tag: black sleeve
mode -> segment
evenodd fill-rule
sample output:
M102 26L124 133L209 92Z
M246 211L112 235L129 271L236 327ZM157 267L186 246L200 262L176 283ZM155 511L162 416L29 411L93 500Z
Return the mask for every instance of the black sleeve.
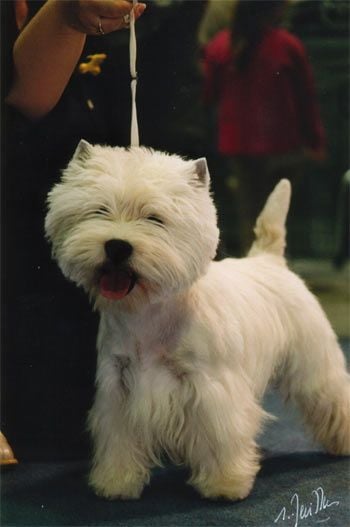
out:
M18 31L16 26L14 1L10 0L5 2L0 2L1 32L1 94L2 100L5 98L12 83L13 66L12 55L12 49L18 35Z

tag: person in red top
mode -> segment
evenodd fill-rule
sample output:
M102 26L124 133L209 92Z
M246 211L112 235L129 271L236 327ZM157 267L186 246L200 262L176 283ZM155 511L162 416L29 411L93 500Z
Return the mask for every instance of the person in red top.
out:
M285 177L295 179L296 174L300 171L301 161L305 154L314 159L322 160L325 152L325 135L316 100L313 75L303 44L296 36L278 26L282 18L286 2L280 1L238 1L235 7L232 27L219 32L203 49L204 96L206 103L218 102L218 149L221 154L232 157L238 200L238 217L240 221L241 249L246 250L251 241L254 221L264 200L278 179Z

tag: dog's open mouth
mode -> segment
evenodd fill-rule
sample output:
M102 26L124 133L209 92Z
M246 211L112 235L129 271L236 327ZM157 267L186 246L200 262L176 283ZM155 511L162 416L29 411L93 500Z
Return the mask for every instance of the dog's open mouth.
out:
M129 294L135 286L137 279L136 275L129 267L118 267L116 268L108 265L101 268L99 272L99 281L98 279L100 294L106 298L114 300L120 300Z

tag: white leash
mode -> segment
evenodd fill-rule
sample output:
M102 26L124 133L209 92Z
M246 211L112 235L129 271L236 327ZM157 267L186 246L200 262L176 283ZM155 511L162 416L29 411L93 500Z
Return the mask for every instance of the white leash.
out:
M130 63L131 85L131 95L132 99L131 118L131 129L130 146L139 146L139 135L137 114L136 97L137 77L136 64L137 52L137 48L135 28L135 19L134 8L137 3L137 0L133 0L133 8L130 14L130 30L129 47Z

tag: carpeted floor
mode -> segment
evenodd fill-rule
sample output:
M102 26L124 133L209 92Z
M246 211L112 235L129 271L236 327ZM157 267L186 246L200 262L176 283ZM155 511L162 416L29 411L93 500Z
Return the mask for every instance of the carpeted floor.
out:
M265 398L265 408L279 418L269 424L259 441L264 453L264 459L252 493L245 501L238 503L203 500L186 482L188 475L186 469L170 466L155 470L150 486L145 490L140 500L133 502L110 502L95 496L88 487L86 481L88 462L82 461L59 463L23 463L14 468L4 470L2 474L1 526L156 526L196 526L265 527L272 526L295 527L311 527L324 524L330 527L345 527L350 525L350 460L346 458L337 458L324 454L320 448L312 443L298 421L298 417L290 408L286 409L276 394L271 392ZM349 358L350 352L350 341L342 341L343 349Z

